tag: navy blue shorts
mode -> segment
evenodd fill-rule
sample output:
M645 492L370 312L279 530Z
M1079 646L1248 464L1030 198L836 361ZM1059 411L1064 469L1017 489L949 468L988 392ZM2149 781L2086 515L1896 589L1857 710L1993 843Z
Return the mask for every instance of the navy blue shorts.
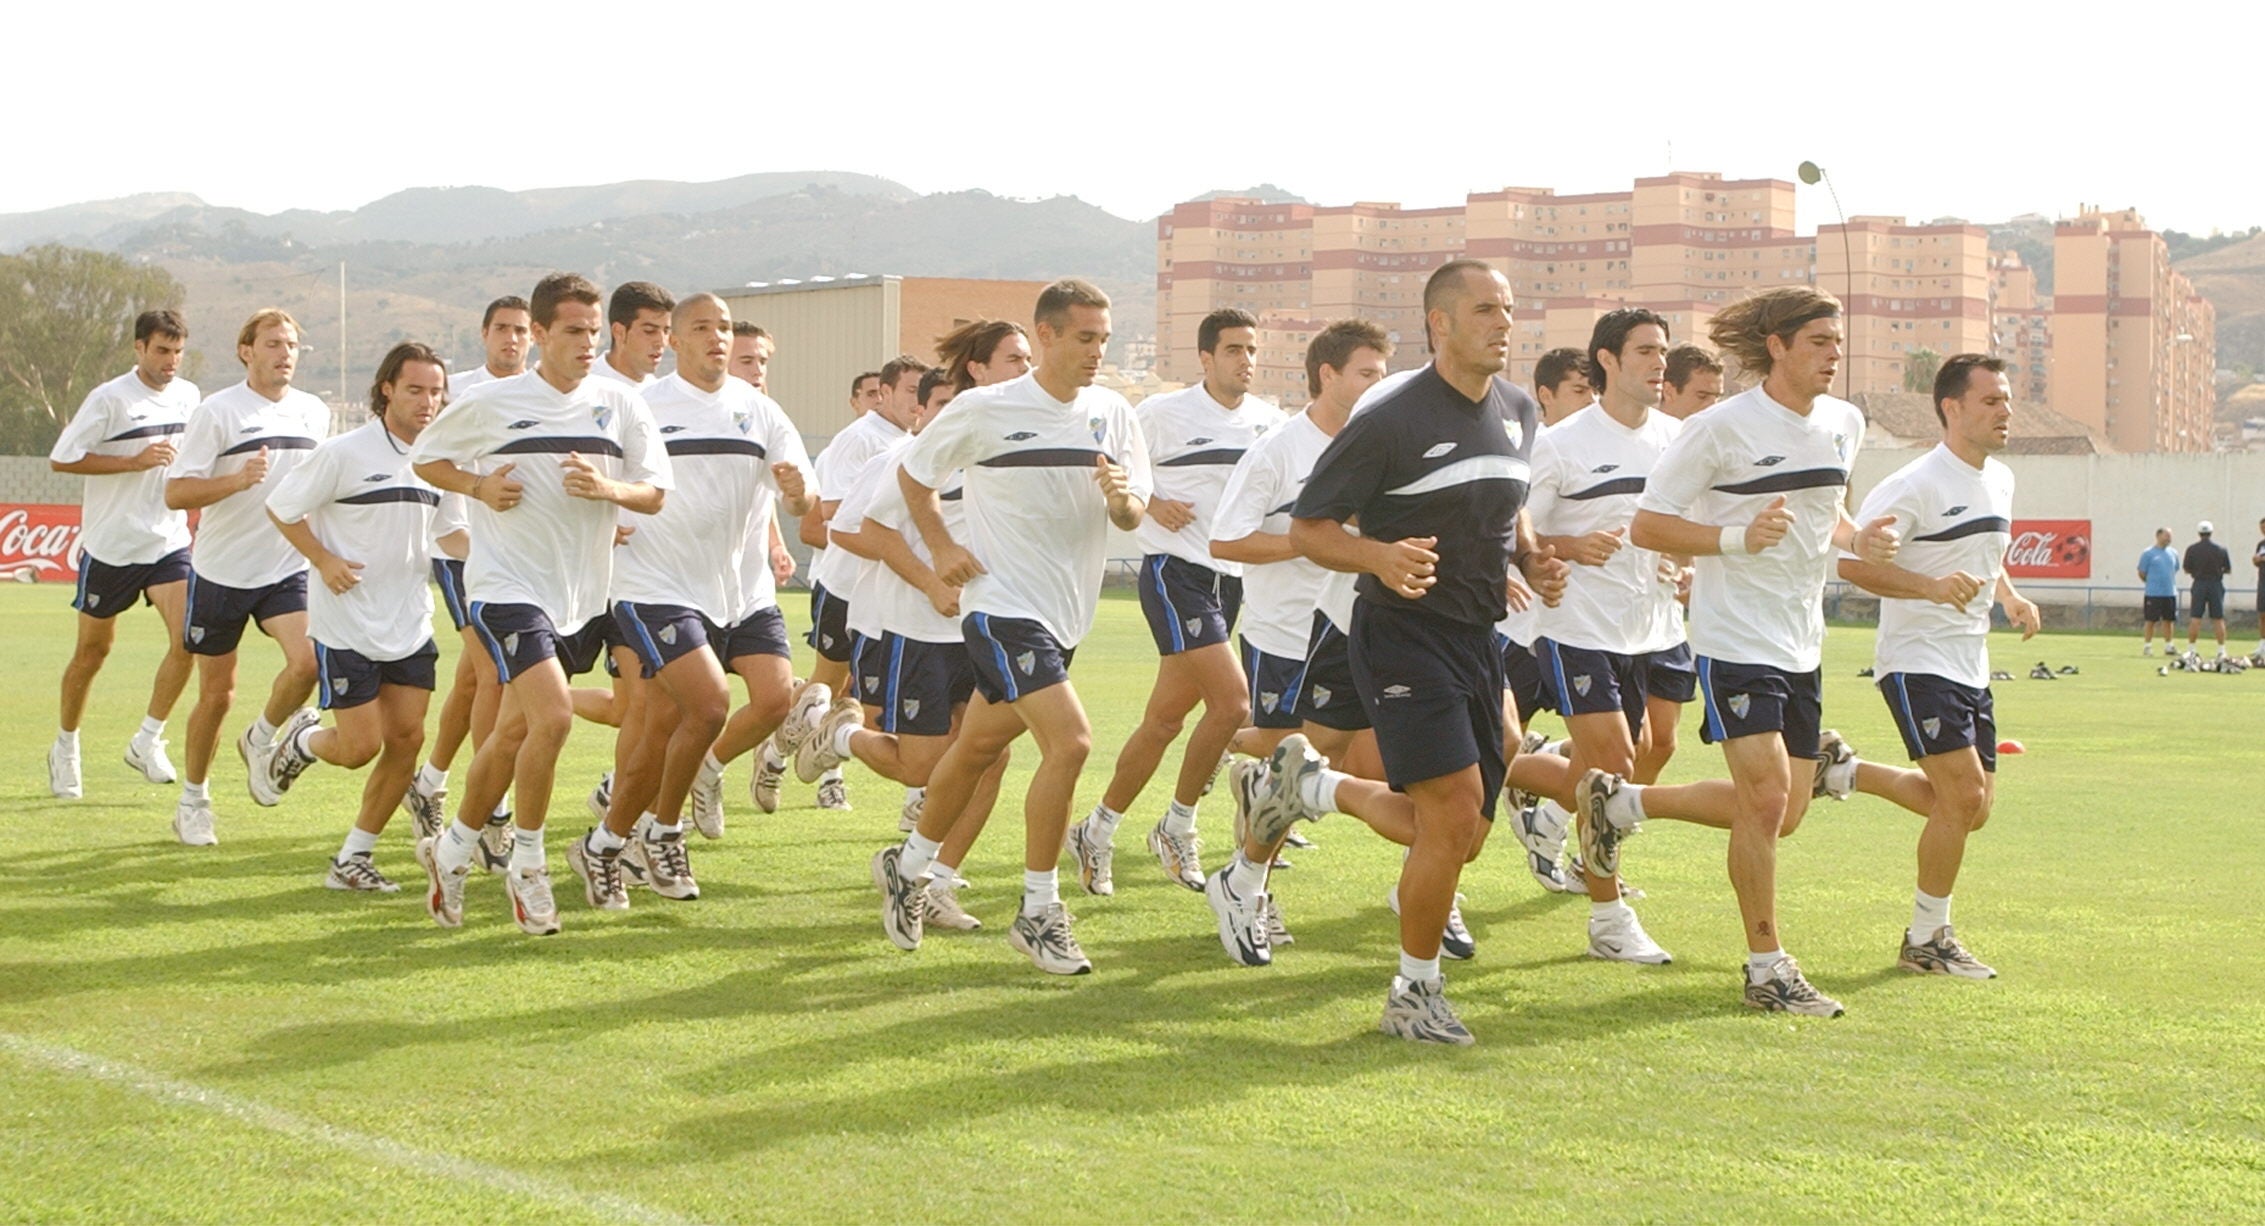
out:
M2150 622L2176 620L2178 613L2178 600L2176 596L2150 596L2143 597L2143 620Z
M1544 638L1537 639L1533 652L1553 696L1555 709L1566 716L1622 713L1633 739L1641 735L1647 695L1644 687L1645 657L1569 646Z
M1250 692L1252 726L1263 729L1297 729L1302 722L1296 710L1305 666L1304 660L1270 655L1253 646L1246 636L1242 640L1243 666Z
M2197 582L2190 591L2190 619L2224 620L2225 590L2222 582L2205 585Z
M1738 737L1775 732L1780 734L1789 757L1813 760L1819 753L1821 726L1821 671L1794 673L1769 666L1718 661L1701 656L1696 661L1704 703L1702 739L1707 745Z
M1994 773L1997 759L1997 736L1992 692L1987 688L1975 688L1935 675L1920 673L1888 673L1876 681L1912 760L1972 747L1978 753L1983 770Z
M856 675L861 702L879 712L870 725L883 732L922 737L941 737L949 734L953 709L965 704L977 686L977 674L965 642L938 643L912 639L886 631L879 640L867 640Z
M1396 790L1478 766L1482 784L1482 815L1491 821L1505 775L1502 659L1492 626L1472 626L1414 611L1393 609L1362 600L1356 606L1349 642L1350 667L1376 735L1388 782Z
M449 558L432 558L430 564L432 577L441 594L442 602L454 628L460 632L470 623L469 604L464 583L464 560Z
M1169 555L1157 554L1143 557L1137 585L1140 602L1159 655L1172 655L1215 644L1226 643L1239 614L1242 580Z
M811 590L811 627L806 636L806 641L822 658L837 663L847 663L851 660L852 637L847 627L848 601L831 593L821 584L814 584Z
M568 653L577 638L587 638L588 624L575 636L561 636L543 610L531 604L508 603L494 604L474 600L468 608L470 622L496 668L500 682L507 684L544 660L556 659L572 674ZM609 620L601 617L592 619L592 625ZM590 664L586 660L581 668L586 672Z
M1294 711L1301 720L1338 731L1355 732L1371 727L1353 678L1349 655L1349 641L1345 633L1317 609L1314 617Z
M613 655L613 648L628 646L609 610L591 619L572 635L557 636L555 654L568 678L581 676L602 666L608 677L620 677L619 667Z
M963 618L963 637L975 674L976 688L989 703L1013 703L1028 695L1067 681L1076 648L1062 648L1045 627L1034 620L975 613Z
M1531 650L1498 633L1495 638L1505 683L1505 689L1512 697L1521 726L1528 724L1537 712L1556 709L1556 703L1540 663Z
M376 700L381 686L409 687L430 692L436 688L438 649L431 639L408 656L392 661L375 661L358 652L315 643L318 672L317 698L321 710L351 709Z
M611 613L618 639L639 659L642 677L650 678L676 660L708 646L708 621L699 611L684 606L617 601L613 603Z
M1642 658L1644 691L1648 697L1679 704L1687 704L1696 698L1698 682L1694 656L1688 643L1680 643L1671 648L1650 653Z
M248 589L235 588L200 578L192 572L189 579L187 616L183 642L189 654L220 657L236 652L248 622L264 626L270 619L292 613L303 613L307 608L306 575L304 571L263 587Z
M79 556L78 581L72 607L83 614L99 619L108 619L120 615L132 607L137 597L147 600L148 589L159 585L187 581L190 575L190 549L183 547L151 563L116 566L103 562L82 550Z
M792 660L792 654L782 610L774 605L754 611L723 633L721 658L727 665L745 656L768 655Z

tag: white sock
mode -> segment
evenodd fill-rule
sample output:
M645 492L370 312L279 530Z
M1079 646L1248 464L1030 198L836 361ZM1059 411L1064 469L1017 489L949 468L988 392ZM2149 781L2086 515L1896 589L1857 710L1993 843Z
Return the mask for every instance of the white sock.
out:
M182 791L182 797L183 801L204 802L209 801L208 784L204 782L191 782L184 780Z
M543 831L539 829L532 830L514 825L513 830L513 848L510 859L510 867L515 872L547 869L543 841Z
M1549 817L1556 822L1561 830L1572 831L1574 824L1572 814L1552 799L1544 798L1538 806L1538 812Z
M1591 901L1591 921L1627 918L1632 918L1634 913L1623 898L1616 898L1610 901Z
M1923 890L1915 890L1913 918L1908 931L1910 939L1915 945L1931 938L1936 931L1950 924L1951 896L1934 897Z
M445 790L448 776L447 771L439 769L428 763L420 768L414 784L418 790L429 794Z
M481 832L470 827L459 819L452 822L435 843L435 860L443 870L451 871L469 864L478 845Z
M507 821L513 816L509 798L508 796L497 803L492 812L492 820Z
M620 851L626 844L627 840L602 824L593 828L589 837L590 849L601 854L611 854Z
M1402 950L1400 957L1400 978L1411 984L1440 981L1441 976L1439 959L1435 956L1429 959L1420 959Z
M167 722L162 719L145 715L141 722L139 734L144 739L156 739L162 736Z
M364 854L373 851L379 837L378 833L364 831L357 827L350 829L345 839L338 859L342 861L358 854Z
M906 787L904 795L904 806L909 807L924 805L925 787Z
M1773 949L1765 951L1750 951L1747 963L1748 976L1750 980L1755 980L1784 955L1782 949Z
M835 733L830 747L835 756L845 761L854 757L851 747L852 737L862 729L862 725L851 723L842 725ZM835 776L840 777L837 769Z
M958 870L956 866L945 864L938 858L931 860L928 870L933 877L931 888L948 890L954 888L953 883L958 877Z
M684 831L681 819L675 824L662 823L656 817L652 817L647 828L647 837L655 841L664 841L672 837L680 837Z
M73 750L77 750L79 738L77 730L59 730L57 743Z
M1058 870L1050 868L1042 871L1024 870L1024 891L1021 913L1025 915L1037 915L1049 906L1059 903L1058 882Z
M900 855L899 874L908 880L930 871L941 845L940 841L927 839L916 830L908 834Z
M1175 800L1170 803L1161 824L1168 833L1185 836L1194 832L1197 815L1196 807L1183 804Z
M1643 798L1647 785L1624 783L1617 794L1625 800L1633 815L1638 821L1647 820L1648 816L1646 812Z
M820 784L828 782L843 783L843 776L840 769L836 767L824 771L816 782Z
M1123 820L1122 814L1110 809L1104 804L1097 804L1087 819L1088 830L1104 844L1112 841L1115 832Z
M704 755L700 770L710 777L723 775L726 766L710 751Z
M1266 879L1267 866L1252 863L1243 851L1237 850L1228 867L1228 884L1236 894L1246 897L1263 890Z
M773 771L780 771L784 769L786 763L769 740L765 740L761 746L762 761L765 767Z
M252 728L255 740L262 745L271 744L277 731L277 727L266 720L263 714L256 718Z
M1562 738L1557 740L1546 742L1541 748L1540 753L1563 758L1570 758L1570 738Z
M316 756L311 748L311 736L320 729L320 725L309 725L300 729L293 737L289 748L292 753L310 761L315 760Z
M1299 800L1308 808L1318 812L1337 812L1337 793L1339 786L1352 776L1333 770L1324 769L1310 775L1301 783Z

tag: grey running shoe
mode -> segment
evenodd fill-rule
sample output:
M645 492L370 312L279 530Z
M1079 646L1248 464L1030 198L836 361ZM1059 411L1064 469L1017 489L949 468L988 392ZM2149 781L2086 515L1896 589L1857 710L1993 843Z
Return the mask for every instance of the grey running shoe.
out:
M835 742L844 727L863 727L863 706L853 701L835 702L824 711L817 724L809 733L798 738L798 746L794 757L795 773L803 783L815 782L828 771L837 768L844 758L835 751Z
M1092 967L1071 931L1071 918L1063 904L1057 901L1049 905L1036 915L1018 914L1009 932L1009 942L1012 947L1029 957L1033 964L1046 973L1058 975L1079 975L1089 973Z
M1844 800L1855 791L1855 776L1858 759L1856 752L1837 731L1828 729L1821 733L1813 780L1812 797Z
M313 708L301 708L292 715L279 730L268 756L270 786L278 798L289 790L298 776L317 761L311 753L302 752L295 744L301 733L320 726L320 715Z
M1744 1001L1748 1006L1765 1011L1781 1011L1808 1016L1837 1017L1846 1012L1840 1003L1820 993L1810 985L1791 956L1781 954L1758 978L1751 969L1745 971Z
M525 933L538 936L551 935L560 931L560 921L547 868L540 867L531 869L512 868L504 874L507 892L513 907L514 918Z
M922 893L925 910L924 925L963 931L972 931L982 928L982 921L964 911L957 897L957 888L950 882L933 879Z
M389 893L398 892L399 886L376 869L370 853L362 852L331 862L324 882L325 888L333 890Z
M1456 1045L1471 1045L1476 1041L1471 1032L1462 1024L1443 994L1443 980L1413 983L1395 975L1378 1028L1384 1033L1415 1041Z
M413 777L411 783L401 799L399 808L412 819L417 838L437 837L447 824L445 803L448 793L445 786L428 792L421 789Z
M1294 943L1294 937L1287 928L1274 895L1270 892L1263 896L1265 900L1265 915L1270 944L1274 947L1283 947Z
M608 771L603 774L599 782L587 796L586 805L595 822L603 824L606 820L610 808L613 792L614 772Z
M1069 831L1068 844L1077 862L1080 885L1090 894L1104 896L1113 895L1113 845L1094 834L1090 817L1074 824Z
M191 801L183 798L177 804L172 825L177 838L182 844L192 846L210 846L218 843L215 829L215 813L209 800Z
M921 946L926 910L923 879L906 879L899 871L902 847L891 845L876 853L871 862L872 881L883 896L881 915L884 932L896 947L909 951L917 950Z
M1506 797L1513 811L1521 811L1538 803L1543 798L1505 782ZM1526 756L1542 753L1548 742L1546 735L1529 728L1523 733L1517 756Z
M1235 785L1238 810L1246 803L1244 788L1248 786L1249 822L1255 838L1264 846L1272 846L1286 837L1296 821L1318 821L1325 813L1308 807L1302 800L1305 783L1326 768L1326 760L1316 753L1303 735L1292 733L1278 745L1261 777L1253 777L1253 772L1240 770L1231 782Z
M572 869L583 882L586 901L594 910L627 911L631 906L623 876L621 864L624 849L618 848L611 851L599 851L592 844L594 831L574 841L568 847L567 858Z
M1311 840L1300 832L1293 829L1284 836L1284 846L1297 849L1310 849L1316 846Z
M1205 874L1200 863L1201 841L1192 830L1183 836L1169 832L1161 820L1147 835L1147 845L1169 879L1191 890L1201 891L1204 887Z
M1271 961L1271 934L1266 921L1267 894L1262 890L1238 895L1229 881L1231 862L1207 876L1204 893L1216 917L1220 941L1229 957L1241 965L1252 967L1269 965Z
M47 757L51 794L57 798L76 799L83 795L83 784L79 751L75 744L68 744L60 736L51 744Z
M1537 803L1517 810L1513 829L1526 853L1530 873L1546 892L1561 894L1575 892L1560 864L1567 831L1566 818L1558 808Z
M481 831L476 855L483 869L490 874L501 875L507 872L513 845L515 824L511 813L492 815L488 824Z
M1577 815L1582 853L1589 871L1600 877L1614 877L1618 874L1620 842L1641 827L1629 811L1629 801L1620 798L1623 781L1619 776L1593 768L1584 774L1576 789L1579 808Z
M167 743L160 737L137 734L129 742L124 752L124 760L128 766L137 770L151 783L170 784L176 781L176 772L166 752Z
M649 827L641 836L631 840L628 859L643 872L645 885L664 898L681 901L697 900L699 888L692 872L682 830L672 834L655 832Z
M916 831L924 809L925 795L924 790L920 795L907 798L900 810L899 829L900 833L910 833Z
M692 824L705 839L721 839L725 830L725 818L723 804L723 780L720 772L711 772L704 763L696 775L689 794Z
M465 883L469 873L468 866L451 871L441 869L437 859L437 839L428 837L417 840L414 857L427 874L426 908L434 923L447 928L456 928L462 924L462 905Z
M821 778L816 793L816 805L820 810L851 811L853 807L846 793L846 782L839 777Z
M1902 969L1925 974L1943 974L1961 978L1984 980L1997 977L1995 970L1974 957L1956 938L1951 925L1945 925L1935 931L1926 942L1914 944L1906 931L1899 954L1899 965Z

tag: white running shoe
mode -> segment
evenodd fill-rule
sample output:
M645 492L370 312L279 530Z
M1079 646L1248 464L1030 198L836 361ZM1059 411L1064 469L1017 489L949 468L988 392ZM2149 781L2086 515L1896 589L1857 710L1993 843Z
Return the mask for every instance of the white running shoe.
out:
M1529 872L1546 892L1561 894L1576 892L1561 864L1571 815L1555 804L1537 803L1517 810L1513 828L1527 855Z
M599 782L586 797L586 806L595 821L603 825L609 812L613 791L614 772L608 771L603 774Z
M556 934L560 929L560 921L547 868L538 867L531 869L512 868L504 874L506 887L513 908L514 918L523 931L531 935L542 936Z
M1270 892L1265 895L1265 917L1271 947L1278 948L1294 944L1294 938L1287 928L1275 896Z
M2143 648L2142 653L2143 657L2151 657L2155 654L2151 642L2143 644Z
M771 743L767 741L757 748L755 769L750 779L750 797L759 810L766 814L776 813L779 802L779 791L785 769L784 765L771 765Z
M792 762L802 741L814 731L834 701L830 686L814 683L804 687L796 696L785 718L770 738L770 745L782 763Z
M1444 981L1412 982L1394 975L1379 1027L1383 1033L1414 1041L1455 1045L1472 1045L1476 1038L1460 1021L1444 996Z
M171 784L177 781L177 773L167 754L167 742L161 737L137 734L129 741L124 753L124 760L128 766L137 770L150 782L158 784Z
M247 792L255 803L263 807L274 807L280 802L280 794L274 791L270 780L271 762L274 746L273 740L262 742L256 737L254 726L247 726L237 740L237 749L246 771Z
M1265 767L1263 778L1251 778L1248 771L1239 770L1231 780L1240 812L1245 802L1244 786L1249 786L1249 826L1260 845L1271 846L1287 838L1297 821L1318 821L1326 812L1307 807L1302 798L1305 782L1326 768L1327 762L1302 734L1292 733L1279 744Z
M872 880L883 897L881 916L885 935L900 949L914 952L921 944L927 907L924 896L925 878L906 878L900 873L901 845L890 845L875 854L870 865Z
M982 928L981 921L964 910L957 897L957 889L951 881L931 880L923 892L925 909L924 925L963 931L972 931Z
M422 789L414 776L400 803L401 810L411 818L417 838L437 837L447 824L445 803L448 793L446 785L428 792Z
M643 884L662 897L678 901L689 901L699 899L699 887L690 868L688 852L681 829L674 834L657 834L648 826L631 839L627 859L633 871L642 872Z
M816 782L823 774L841 765L843 758L835 749L835 743L844 727L863 727L863 710L861 704L851 701L836 703L826 709L816 725L809 733L798 738L798 745L794 758L795 771L799 780L806 783Z
M841 811L851 811L853 807L847 795L845 781L837 777L820 779L816 795L816 807L822 810Z
M1184 835L1173 834L1161 820L1147 835L1147 845L1169 879L1189 889L1199 891L1204 889L1205 873L1200 863L1201 841L1192 830Z
M1101 896L1113 895L1113 845L1095 834L1090 817L1074 824L1069 831L1068 845L1077 862L1080 885L1090 894Z
M705 838L713 840L723 837L725 830L725 817L723 805L723 779L720 771L711 771L704 762L697 773L689 794L692 825Z
M900 833L910 833L916 831L924 808L925 792L920 795L908 798L901 807L898 825Z
M1549 742L1544 734L1530 728L1523 732L1517 756L1527 756L1543 753ZM1505 780L1505 789L1512 811L1521 811L1537 803L1544 798L1519 788Z
M1271 961L1271 934L1267 920L1267 895L1263 890L1245 894L1236 893L1229 880L1230 865L1224 865L1206 878L1204 893L1217 921L1220 941L1228 956L1240 965L1254 967L1269 965Z
M593 910L626 911L631 907L620 863L624 849L618 848L611 852L601 852L592 845L594 830L573 841L567 849L567 858L572 869L583 882L586 902Z
M398 892L399 886L376 869L370 853L361 852L331 862L324 883L326 889L349 891L389 893Z
M83 783L79 750L75 744L69 744L59 735L51 745L47 757L51 794L57 798L76 799L83 797Z
M1813 798L1847 799L1854 791L1856 771L1859 761L1855 750L1837 731L1828 729L1821 733L1812 791Z
M1758 978L1749 967L1744 973L1744 1004L1765 1011L1780 1011L1809 1016L1837 1017L1846 1012L1839 1002L1823 995L1810 985L1792 958L1781 953Z
M1642 823L1634 816L1632 801L1622 793L1623 781L1619 776L1597 769L1589 769L1575 788L1580 811L1576 814L1583 857L1588 870L1599 877L1610 878L1618 875L1620 842L1640 830Z
M172 825L177 838L182 844L192 846L209 846L218 844L215 828L215 813L209 800L193 801L182 799L177 804Z
M1628 909L1623 915L1601 919L1592 915L1588 922L1589 947L1588 955L1595 958L1651 965L1664 965L1672 962L1672 956L1649 937L1633 911Z
M295 711L279 730L268 754L269 774L268 785L278 799L291 788L297 777L316 761L312 754L301 752L294 744L301 733L320 724L320 714L313 708L302 708Z
M1056 900L1036 915L1018 914L1009 932L1009 942L1012 947L1029 957L1033 964L1046 973L1058 975L1081 975L1091 972L1092 964L1083 953L1071 930L1071 917L1062 903Z
M469 874L469 866L450 871L442 870L437 861L437 838L419 838L415 848L415 859L427 874L426 907L430 916L439 927L454 928L461 926L464 887Z

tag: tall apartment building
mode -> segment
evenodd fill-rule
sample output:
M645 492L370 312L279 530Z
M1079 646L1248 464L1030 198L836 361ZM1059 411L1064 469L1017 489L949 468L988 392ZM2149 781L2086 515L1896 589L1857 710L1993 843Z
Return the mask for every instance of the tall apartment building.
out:
M2016 403L2051 407L2051 301L2039 292L2036 274L2015 251L1991 252L1992 296L1991 300L1992 344L1989 351L2007 360Z
M1816 242L1816 284L1842 300L1848 341L1840 393L1906 391L1906 369L1922 349L1939 357L1991 350L1990 280L1987 232L1980 227L1956 223L1909 225L1900 217L1858 216L1841 225L1820 226Z
M2202 451L2211 447L2215 329L2215 310L2170 263L2165 243L2134 210L2087 209L2055 225L2051 379L2055 410L2103 433L2118 451Z

